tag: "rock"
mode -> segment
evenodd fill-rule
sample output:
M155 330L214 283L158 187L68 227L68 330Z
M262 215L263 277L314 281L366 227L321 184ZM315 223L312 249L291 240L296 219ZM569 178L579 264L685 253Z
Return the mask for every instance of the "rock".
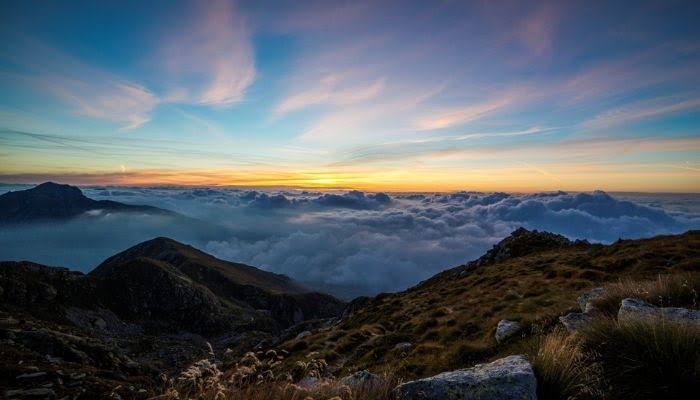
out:
M302 339L306 337L311 335L311 332L307 330L298 334L296 337L297 340Z
M533 254L539 251L548 250L573 246L575 244L563 236L548 232L539 232L535 230L530 231L521 227L514 231L507 237L496 244L481 257L478 259L469 263L470 266L481 266L494 264L509 259L526 255Z
M32 373L25 373L17 376L16 379L31 379L45 376L46 374L47 376L46 372L34 372Z
M590 312L593 308L592 301L602 296L606 292L604 288L598 287L590 290L578 296L577 301L582 311L586 313Z
M510 337L516 333L522 328L521 324L515 321L501 320L498 324L496 329L495 336L496 341L499 343Z
M41 295L44 300L49 301L53 301L56 297L58 293L57 292L57 291L53 286L49 285L42 285L41 290Z
M575 332L583 326L590 320L590 316L585 313L570 313L564 316L560 316L559 319L560 323L566 328L568 332Z
M490 399L507 400L536 400L536 380L532 366L523 355L514 355L486 364L480 364L470 368L443 373L435 376L405 383L396 387L392 393L395 400L483 400Z
M403 342L399 343L394 346L394 350L408 350L413 347L412 343L408 342Z
M370 372L367 370L362 370L354 373L338 380L338 385L345 385L351 388L364 387L370 386L372 387L377 386L382 383L383 379L379 376Z
M97 329L104 330L107 328L107 324L104 319L98 317L98 318L93 321L93 324Z
M305 377L298 382L297 385L298 386L304 389L310 390L320 385L320 379L316 377Z
M640 299L627 298L622 300L620 308L618 312L618 322L630 322L653 319L663 319L670 322L685 323L693 325L700 326L700 311L697 311L684 308L668 307L658 307L651 305Z
M18 320L10 316L7 316L9 317L0 320L0 328L6 328L15 326L19 324Z
M16 396L23 397L33 397L52 398L56 398L56 394L53 389L43 388L34 388L36 389L16 390L9 390L4 393L8 398Z
M84 378L85 378L86 374L84 373L72 373L69 375L70 379L75 380L80 380Z

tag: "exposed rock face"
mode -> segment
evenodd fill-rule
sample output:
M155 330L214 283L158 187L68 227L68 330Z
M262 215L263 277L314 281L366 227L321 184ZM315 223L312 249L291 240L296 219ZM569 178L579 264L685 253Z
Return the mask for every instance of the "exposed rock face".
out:
M574 332L578 330L584 326L589 322L590 318L588 314L584 313L570 313L564 316L560 316L559 319L560 323L570 332Z
M155 321L163 321L189 331L207 333L217 332L234 326L233 311L225 307L217 297L207 288L193 282L177 270L166 264L150 259L142 258L118 266L103 276L97 283L101 297L105 305L123 318L149 324Z
M443 373L432 377L409 382L395 387L393 395L396 400L489 400L495 399L504 400L532 400L537 399L536 388L536 380L532 366L523 355L514 355L486 364L482 364L466 369Z
M0 224L9 224L40 220L50 220L70 218L94 210L121 211L130 212L139 212L162 215L177 215L175 213L154 207L130 205L107 200L97 201L84 196L79 188L72 186L47 182L30 189L20 191L10 192L0 195Z
M302 339L306 337L311 335L312 333L310 331L306 330L299 333L296 337L297 340Z
M380 385L384 381L381 377L366 370L362 370L354 373L337 381L338 385L346 385L352 388L371 387Z
M278 330L308 319L325 318L338 316L345 304L331 296L311 291L283 275L271 273L248 265L224 261L216 258L195 248L167 238L160 237L139 244L109 258L97 267L90 275L102 279L110 275L114 269L138 260L149 259L168 267L170 271L195 285L203 286L217 297L241 308L237 313L250 315L249 319L254 318L256 324L278 324ZM270 316L252 315L252 310L265 310Z
M477 266L494 264L510 258L531 254L538 251L547 250L566 247L578 244L578 242L573 242L561 235L548 232L539 232L536 230L530 231L521 227L514 231L508 236L495 245L480 258L470 263L472 265Z
M663 319L670 322L691 324L700 327L700 311L697 311L684 308L670 307L656 307L647 303L639 299L627 298L622 300L620 308L618 312L618 322L632 322L652 319Z
M444 279L459 279L470 273L474 268L482 266L491 265L510 259L529 255L544 251L552 250L576 246L586 246L590 245L587 241L583 240L572 241L561 235L548 232L540 232L536 230L531 231L521 227L514 231L507 237L496 244L481 257L466 264L444 271L421 283L426 284Z
M0 262L0 284L4 289L0 296L0 302L20 307L33 306L46 306L51 307L56 304L69 305L94 304L95 291L89 280L84 274L63 268L48 267L30 262Z
M340 317L341 320L348 317L352 316L363 308L371 304L373 300L372 298L365 296L361 296L354 299L349 303L344 308Z
M601 287L597 287L590 290L584 293L577 297L577 301L582 311L585 313L591 312L593 309L592 301L604 295L605 293L605 289Z
M498 324L496 329L495 336L496 341L500 343L520 331L522 327L521 324L515 321L501 320Z
M297 383L298 386L305 389L309 390L313 389L321 384L321 380L319 378L315 377L304 377L298 382Z
M402 342L400 343L399 343L394 346L394 350L408 351L409 350L413 347L413 344L409 342Z

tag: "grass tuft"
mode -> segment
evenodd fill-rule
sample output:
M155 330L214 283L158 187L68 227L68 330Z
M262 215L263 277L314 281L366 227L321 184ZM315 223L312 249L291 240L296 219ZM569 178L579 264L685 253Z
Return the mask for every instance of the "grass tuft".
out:
M619 323L612 318L601 317L595 320L586 328L580 331L584 351L595 356L595 360L602 365L609 388L609 397L619 399L662 398L677 399L694 398L700 385L700 328L687 324L672 323L662 320L643 320L632 322Z
M621 300L625 298L638 298L646 301L651 304L664 307L673 306L693 308L697 309L700 304L700 274L678 274L659 276L656 280L638 281L626 280L606 285L606 294L592 301L596 309L608 315L616 315L619 309Z
M591 355L583 352L580 346L580 339L574 335L569 335L562 331L557 330L541 339L534 354L531 358L538 382L538 398L544 400L575 399L595 399L602 398L602 370Z

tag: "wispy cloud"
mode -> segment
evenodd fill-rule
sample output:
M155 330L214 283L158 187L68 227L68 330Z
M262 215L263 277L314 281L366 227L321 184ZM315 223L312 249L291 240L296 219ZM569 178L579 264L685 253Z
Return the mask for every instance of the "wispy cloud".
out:
M160 102L158 96L140 84L121 77L102 69L91 66L35 40L18 35L12 38L20 49L6 59L21 67L23 71L10 74L16 81L28 83L36 89L48 92L67 102L76 114L109 121L119 124L124 130L134 129L148 122L152 111Z
M600 128L632 123L644 120L654 119L685 112L700 111L700 97L682 98L674 96L641 101L633 104L612 109L602 113L585 122L583 126L594 128Z
M417 130L431 130L447 128L452 126L461 125L476 120L493 113L506 107L512 105L520 100L523 92L522 90L514 90L508 93L494 97L485 101L460 107L440 110L436 110L429 115L419 119L414 124Z
M163 51L168 69L172 74L176 85L169 94L169 100L180 102L192 102L210 105L227 106L241 101L250 85L254 82L256 74L255 61L247 21L231 1L217 0L204 3L197 3L198 7L194 10L193 19L183 27L178 26L169 36Z
M302 109L310 106L319 105L346 105L368 100L376 96L381 92L385 85L385 79L381 78L368 82L359 84L359 86L349 85L344 81L346 77L336 74L330 74L322 78L319 82L317 86L301 91L286 98L280 102L276 109L277 114L282 114Z
M92 82L80 81L64 78L55 77L44 81L47 88L61 97L74 104L77 113L88 117L107 120L123 125L124 130L134 129L150 121L150 112L160 103L158 97L146 88L135 83L110 80Z

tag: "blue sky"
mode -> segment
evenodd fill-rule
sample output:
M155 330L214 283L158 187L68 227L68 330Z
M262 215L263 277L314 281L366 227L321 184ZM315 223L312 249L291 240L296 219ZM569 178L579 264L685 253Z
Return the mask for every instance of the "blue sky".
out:
M0 181L35 182L51 179L81 184L177 184L357 188L369 190L555 190L700 191L700 6L695 2L487 2L158 2L1 2L0 55Z

